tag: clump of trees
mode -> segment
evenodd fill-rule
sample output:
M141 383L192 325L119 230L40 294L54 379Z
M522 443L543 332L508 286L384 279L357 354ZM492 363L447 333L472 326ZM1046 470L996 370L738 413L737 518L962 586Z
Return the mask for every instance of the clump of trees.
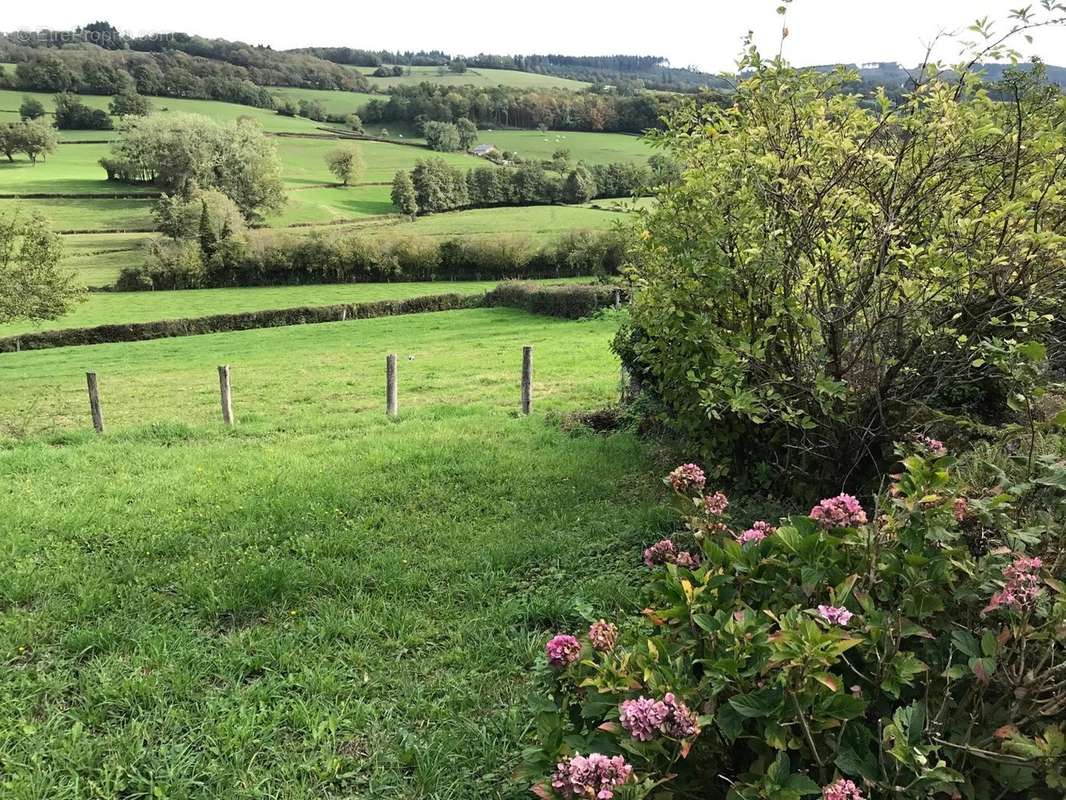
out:
M652 172L643 165L625 162L590 166L580 163L571 168L568 161L524 162L514 166L485 166L464 172L439 157L419 162L411 173L398 173L393 182L393 202L404 214L435 213L465 208L507 205L537 205L563 203L583 203L598 197L626 197L646 193L654 185Z
M89 107L77 96L69 92L63 92L55 96L54 124L56 128L62 130L110 130L114 127L111 117L106 111Z
M20 119L23 121L29 121L38 119L42 117L47 113L44 105L39 99L28 96L24 96L21 102L19 110Z
M427 144L431 149L441 152L456 152L462 148L462 141L458 127L454 123L446 122L428 121L423 126L423 134Z
M248 221L261 219L266 213L280 209L286 202L280 164L274 144L254 120L244 119L224 126L202 115L177 114L164 117L147 117L127 119L123 124L122 136L112 147L112 154L100 162L109 175L107 179L135 183L150 183L165 192L189 199L200 190L215 189L230 198Z
M138 94L134 91L127 91L114 96L109 103L110 114L117 117L134 116L147 116L151 111L151 105L148 99Z
M17 211L0 216L0 324L21 320L37 322L56 318L68 313L84 292L74 282L73 273L61 269L62 243L60 237L51 232L41 216L22 214Z
M36 164L38 158L45 158L56 150L57 144L57 137L54 130L42 120L34 120L0 125L0 150L10 161L14 161L14 156L19 153L25 154L32 164Z
M325 159L329 170L340 182L342 186L346 186L362 177L364 166L361 150L356 144L346 144L332 150L326 154Z

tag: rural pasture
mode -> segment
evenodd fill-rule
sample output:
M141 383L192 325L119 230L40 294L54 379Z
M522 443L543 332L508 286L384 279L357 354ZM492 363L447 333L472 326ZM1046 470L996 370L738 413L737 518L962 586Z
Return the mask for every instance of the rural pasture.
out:
M451 72L447 67L427 66L404 67L406 73L401 76L373 77L374 67L348 67L366 76L373 88L383 91L396 86L413 85L424 82L447 86L462 86L469 85L487 88L502 86L525 89L530 88L562 88L578 91L588 88L589 84L574 80L548 75L504 69L470 68L461 73Z
M607 609L623 605L633 552L667 523L645 451L632 436L569 435L543 422L543 413L606 403L615 396L618 365L607 349L614 321L567 322L497 308L5 355L0 362L0 420L31 419L39 442L0 446L0 515L6 526L0 652L5 653L0 748L20 764L5 774L5 797L77 799L88 785L108 796L262 798L523 796L528 789L511 774L528 723L522 708L545 632L577 616L576 599ZM517 417L520 350L525 343L536 348L535 415ZM108 433L97 437L89 427L84 388L85 369L98 371ZM387 421L382 400L386 352L400 354L400 418ZM224 429L218 418L216 364L232 364L236 428Z

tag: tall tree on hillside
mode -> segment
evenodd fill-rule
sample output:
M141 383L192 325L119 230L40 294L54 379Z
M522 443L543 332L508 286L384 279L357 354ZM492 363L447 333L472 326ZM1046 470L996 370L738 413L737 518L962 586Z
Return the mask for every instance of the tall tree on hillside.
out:
M36 322L56 318L68 312L81 295L81 289L74 284L72 273L59 269L62 247L60 238L49 230L42 217L34 215L22 215L17 210L8 216L0 215L0 324L21 320Z
M362 176L364 166L360 148L354 144L348 144L330 151L326 156L326 162L329 169L337 178L344 187Z
M572 204L578 204L587 202L596 196L597 186L594 178L587 168L582 164L578 164L568 175L562 189L564 202Z
M457 121L456 126L459 136L461 149L468 150L474 146L478 140L478 129L475 123L464 116Z
M396 172L392 185L391 196L392 203L404 214L413 217L418 214L419 209L415 187L410 174L404 170Z
M54 152L57 146L57 137L55 131L48 125L39 119L38 121L24 122L15 126L16 134L20 151L25 153L32 164L36 164L38 158L46 156Z
M43 104L39 99L29 96L24 96L21 103L19 110L20 117L22 121L35 120L45 115L46 110Z
M450 123L430 121L425 123L423 131L428 146L432 149L441 152L454 152L461 149L461 140L459 130L455 124Z

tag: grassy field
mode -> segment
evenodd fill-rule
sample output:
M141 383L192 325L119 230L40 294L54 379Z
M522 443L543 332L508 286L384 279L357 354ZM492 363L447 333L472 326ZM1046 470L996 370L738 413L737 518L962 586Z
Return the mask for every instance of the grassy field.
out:
M606 613L625 602L626 577L638 568L640 548L668 525L647 455L631 436L568 436L542 420L542 412L601 404L614 397L618 367L608 350L613 321L565 322L504 310L480 310L9 355L0 360L0 417L11 430L29 415L44 438L0 447L0 513L6 533L0 574L2 685L0 744L6 798L286 798L521 798L529 789L511 778L530 724L522 705L548 632L579 626L579 602ZM520 346L531 342L537 350L536 416L517 417ZM109 433L100 438L87 433L83 371L98 370ZM217 420L215 364L232 363L237 427L227 432ZM386 421L382 406L383 355L400 352L400 420Z
M605 230L627 219L623 213L584 206L560 206L507 207L476 209L432 215L380 228L382 235L445 237L452 235L463 236L478 236L500 234L514 234L527 236L534 241L544 241L574 230ZM613 201L598 201L605 206Z
M88 231L140 231L153 228L151 210L155 201L151 199L107 199L64 198L60 199L0 199L0 215L9 215L18 211L41 214L49 223L53 231L61 233Z
M376 78L372 76L374 67L349 67L367 76L372 86L382 91L398 85L410 85L425 82L448 86L472 85L487 88L502 86L521 88L564 88L578 91L589 88L589 84L575 80L514 70L472 68L460 74L450 72L447 68L414 66L406 69L411 73L398 77Z
M359 114L363 106L372 99L381 99L381 95L331 90L309 89L290 87L268 87L271 93L277 97L288 98L297 103L301 100L316 101L320 103L328 114Z
M325 161L326 154L339 146L356 146L360 150L364 164L364 172L358 183L377 182L390 183L398 170L412 170L418 161L431 157L440 157L455 166L469 169L485 164L482 160L464 153L436 153L425 148L406 145L369 141L356 142L336 140L285 138L277 140L278 153L283 165L283 178L289 186L331 184L337 181L328 170Z
M480 142L494 144L498 149L514 151L525 159L550 159L557 150L568 149L572 160L590 163L606 163L624 161L645 161L654 153L638 136L616 133L599 133L564 131L482 130L479 135Z
M475 294L489 291L497 285L495 281L443 281L439 282L410 282L234 288L125 293L91 293L70 313L58 319L36 326L23 322L0 325L0 337L36 330L119 324L293 307L327 305L337 303L357 303L447 293ZM583 279L560 279L545 281L551 284L572 282Z

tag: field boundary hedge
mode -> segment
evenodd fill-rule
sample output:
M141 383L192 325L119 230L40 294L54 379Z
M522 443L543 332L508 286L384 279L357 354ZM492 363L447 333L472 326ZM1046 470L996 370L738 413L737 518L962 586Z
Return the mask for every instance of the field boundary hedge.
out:
M584 285L543 286L534 283L518 281L509 281L500 284L484 296L484 305L489 307L504 306L517 308L539 314L575 319L591 315L603 308L613 305L617 297L620 301L624 293L617 287L602 284Z
M396 300L387 300L348 304L296 307L137 323L117 324L34 332L0 338L0 352L14 352L62 347L138 341L274 327L331 322L474 308L482 306L483 295L466 295L451 293Z

